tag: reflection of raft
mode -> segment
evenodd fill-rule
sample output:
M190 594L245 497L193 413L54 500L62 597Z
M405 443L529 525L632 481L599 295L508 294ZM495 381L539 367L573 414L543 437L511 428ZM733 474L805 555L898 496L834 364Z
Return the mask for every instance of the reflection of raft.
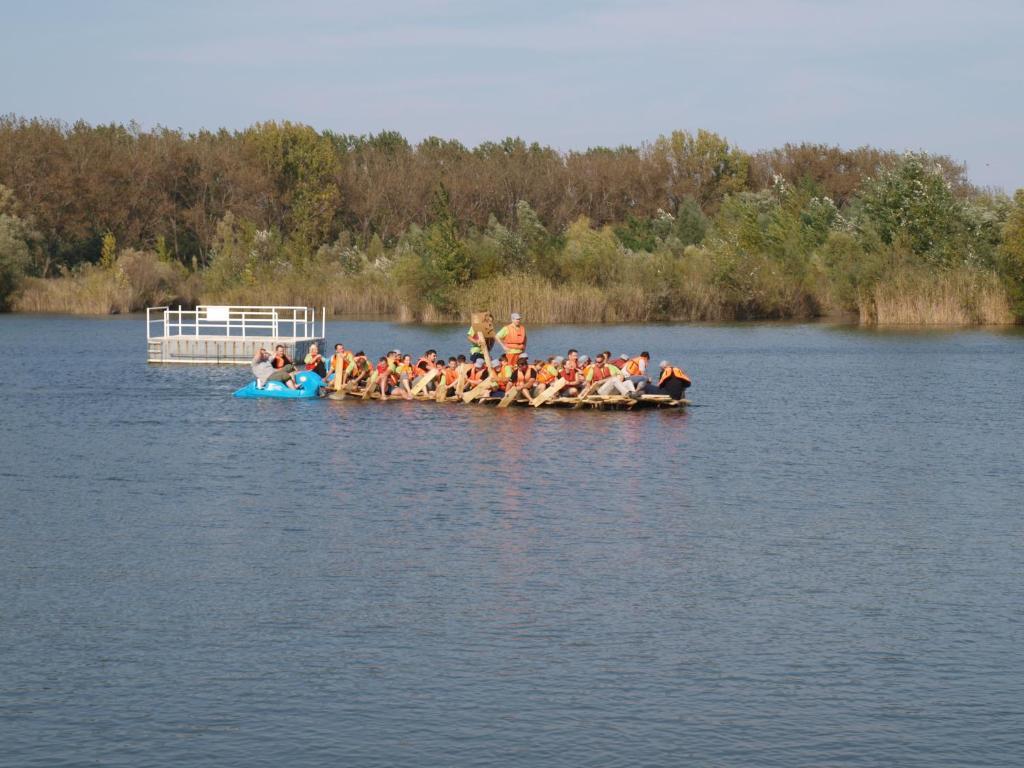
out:
M323 385L323 379L313 371L299 371L294 375L299 388L291 389L283 383L275 381L268 382L261 389L254 380L234 393L234 397L245 398L277 398L294 399L313 398L318 396L320 389Z

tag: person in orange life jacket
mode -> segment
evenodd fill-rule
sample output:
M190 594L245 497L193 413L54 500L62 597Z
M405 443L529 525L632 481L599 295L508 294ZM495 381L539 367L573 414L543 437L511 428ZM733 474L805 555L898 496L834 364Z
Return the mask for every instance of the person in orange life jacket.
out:
M352 358L350 364L350 371L348 374L348 380L358 382L367 378L370 374L373 368L364 351L358 351Z
M481 358L475 361L467 374L467 388L471 389L478 385L489 377L490 372L487 368L484 360Z
M304 359L305 369L316 373L322 378L326 378L327 373L323 356L320 354L317 343L312 343L307 354Z
M529 399L531 391L535 383L535 369L531 366L527 356L523 355L517 358L517 363L510 377L510 384L518 391L519 395L524 395Z
M275 348L275 354L271 362L274 369L282 369L286 372L294 372L296 369L291 358L286 354L284 346L279 344Z
M661 375L657 387L649 385L645 390L645 394L667 395L676 400L685 399L685 390L691 386L692 382L686 373L679 368L671 365L668 361L663 360L660 364Z
M503 394L507 389L513 372L513 368L508 362L507 357L504 353L494 362L494 369L491 373L499 391Z
M343 379L348 377L345 375L352 373L349 369L352 363L352 355L346 351L343 344L337 343L335 346L335 352L331 357L327 369L327 373L325 380L331 381L337 376L341 375Z
M460 376L460 370L458 362L454 356L448 359L448 365L441 371L439 381L440 386L442 378L446 392L445 396L449 396L454 395L456 386Z
M397 368L399 351L393 350L377 364L378 384L382 400L387 398L389 393L397 383Z
M412 384L414 385L418 383L421 377L428 374L436 368L439 367L437 363L437 351L429 348L423 355L416 364L413 374ZM428 391L436 388L436 380L426 387Z
M564 396L574 396L578 395L582 384L583 375L579 356L577 350L570 348L562 365L561 374L562 378L566 380L566 386L563 390Z
M650 383L650 378L646 375L650 357L649 352L643 350L640 355L629 359L621 366L624 374L634 385L637 391L643 392L646 386Z
M536 368L536 384L532 392L532 397L536 398L555 381L558 379L561 374L560 366L561 362L561 357L552 356L545 362L541 362Z
M527 339L526 328L522 325L520 313L511 313L511 323L497 332L496 337L502 344L505 350L505 355L511 365L515 366L518 358L526 349Z
M605 354L600 354L595 359L594 364L587 373L587 382L600 382L597 388L597 395L610 395L614 390L621 395L638 398L639 394L635 392L635 388L631 382L625 381L620 369L608 363Z
M283 368L275 369L270 362L268 350L261 347L255 354L252 361L251 368L258 387L262 390L269 381L277 381L283 383L290 389L298 389L293 371L288 371Z
M413 374L413 367L410 355L404 355L396 365L394 374L397 379L397 383L396 388L404 399L410 400L413 398L410 384Z

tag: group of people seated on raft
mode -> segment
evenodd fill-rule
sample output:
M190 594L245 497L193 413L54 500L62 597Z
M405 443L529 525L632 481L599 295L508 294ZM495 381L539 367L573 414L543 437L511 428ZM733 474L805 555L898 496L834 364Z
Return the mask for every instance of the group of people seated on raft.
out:
M423 389L436 397L438 387L445 387L445 396L454 396L461 376L465 376L463 387L465 393L487 381L493 383L492 396L516 392L517 398L532 401L561 379L564 383L558 397L576 397L585 391L599 395L617 394L635 399L645 395L666 395L675 400L682 400L692 381L682 369L665 361L660 362L656 385L650 371L650 355L646 350L635 356L624 354L613 357L608 350L590 357L570 348L566 355L530 359L526 354L526 333L518 314L512 314L510 323L488 341L471 327L467 333L471 353L445 359L432 349L426 351L414 365L411 356L396 349L372 362L363 351L353 352L338 343L332 356L325 359L314 343L304 359L305 369L316 372L332 388L335 384L365 386L376 376L373 386L379 390L381 400L397 396L411 401L413 391L422 378L439 371ZM290 388L296 388L295 376L296 366L279 344L272 358L267 350L261 348L254 357L252 371L261 387L268 381L280 381ZM488 366L484 353L485 343L489 353L496 339L506 350Z

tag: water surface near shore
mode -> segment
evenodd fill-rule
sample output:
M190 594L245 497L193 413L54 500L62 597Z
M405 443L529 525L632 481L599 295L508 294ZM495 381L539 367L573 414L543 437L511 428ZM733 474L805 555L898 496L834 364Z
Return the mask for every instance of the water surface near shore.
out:
M97 319L0 315L3 444L0 448L0 765L748 765L1011 765L1024 757L1024 560L1022 511L1024 336L1018 331L876 332L824 325L546 327L530 329L531 352L648 350L683 366L695 380L688 412L603 413L315 401L242 401L229 396L249 378L244 367L147 367L144 324L137 318ZM462 352L465 327L329 322L327 337L376 354L388 348Z

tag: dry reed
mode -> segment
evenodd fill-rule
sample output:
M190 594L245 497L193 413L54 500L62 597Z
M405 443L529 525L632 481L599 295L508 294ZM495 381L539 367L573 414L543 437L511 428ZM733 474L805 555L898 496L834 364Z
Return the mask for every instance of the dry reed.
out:
M977 269L964 268L940 273L928 273L917 270L902 270L875 284L860 301L860 321L865 324L890 325L993 325L1013 324L1014 320L1005 288L995 274Z

